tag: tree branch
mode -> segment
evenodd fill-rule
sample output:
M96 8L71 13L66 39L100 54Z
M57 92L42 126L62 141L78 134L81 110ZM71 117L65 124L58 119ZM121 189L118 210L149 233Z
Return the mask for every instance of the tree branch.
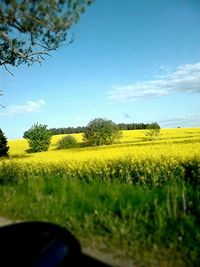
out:
M9 73L13 76L15 75L8 69L6 65L4 65L4 67L6 70L7 72L8 70L8 74Z
M24 54L16 49L13 45L13 44L12 40L10 40L6 33L1 31L0 32L0 33L5 40L11 45L13 49L13 53L19 56L23 59L33 61L31 62L36 62L41 63L42 61L35 58L30 58L35 55L34 54L34 53L30 54L31 55L25 54ZM46 54L47 54L46 50L45 52L42 53ZM39 54L39 52L36 52L35 54ZM5 65L5 63L1 64L4 65ZM42 52L42 51L40 52L41 54Z
M30 54L29 55L29 56L42 55L46 55L51 56L49 55L51 54L47 53L53 49L48 49L50 50L42 51L37 51Z

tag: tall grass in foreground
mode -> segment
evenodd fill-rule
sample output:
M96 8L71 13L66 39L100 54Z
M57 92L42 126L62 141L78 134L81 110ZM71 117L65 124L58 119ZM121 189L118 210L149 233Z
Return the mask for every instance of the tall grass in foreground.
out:
M180 182L185 181L195 186L200 184L200 157L195 156L188 158L179 158L162 156L157 158L152 156L145 159L137 159L133 157L127 157L111 160L113 159L93 160L79 162L77 161L54 163L40 162L24 162L12 160L4 160L0 161L0 184L4 184L21 183L34 176L42 177L46 175L50 175L54 177L55 183L60 177L69 181L84 181L89 182L91 181L108 182L116 181L136 185L159 186L166 182Z
M133 186L129 184L120 183L115 181L101 183L97 181L90 182L82 181L69 181L58 176L55 181L55 177L51 175L46 175L42 177L34 176L29 179L24 180L17 184L3 185L0 188L0 213L17 219L28 220L47 220L65 226L75 234L81 241L84 245L92 242L100 244L104 244L104 249L132 258L138 266L198 266L200 263L200 194L198 189L184 182L178 183L166 183L162 186L157 187L137 185Z

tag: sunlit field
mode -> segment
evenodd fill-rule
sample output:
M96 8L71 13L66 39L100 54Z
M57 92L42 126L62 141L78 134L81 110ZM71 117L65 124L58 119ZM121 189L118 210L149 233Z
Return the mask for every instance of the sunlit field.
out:
M103 159L120 158L118 157L132 156L136 158L157 157L163 155L173 157L188 157L200 154L200 128L186 128L184 129L162 129L159 139L151 142L145 135L145 130L141 130L123 131L123 136L119 143L114 145L97 147L62 150L56 150L56 142L65 135L59 135L53 136L50 148L48 152L32 153L27 153L28 145L27 141L25 139L15 140L9 140L10 150L10 155L11 159L22 159L28 161L53 161L51 162L59 161L76 160ZM73 134L79 143L82 141L82 134Z
M200 262L200 136L200 128L183 128L179 129L162 129L159 138L155 140L151 140L146 137L143 130L123 131L123 138L116 144L98 147L82 147L70 149L56 150L56 144L63 135L53 136L49 151L37 153L29 153L27 140L9 140L10 149L9 157L0 160L0 214L16 219L27 220L47 220L65 226L77 236L83 245L93 244L98 248L103 246L103 249L119 256L129 258L138 266L199 266ZM82 143L82 134L73 134L78 142Z

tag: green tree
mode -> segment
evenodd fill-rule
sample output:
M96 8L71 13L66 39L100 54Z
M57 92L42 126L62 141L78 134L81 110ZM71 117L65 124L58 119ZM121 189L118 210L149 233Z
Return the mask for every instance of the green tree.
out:
M71 135L66 135L68 136L65 136L58 141L57 145L57 149L66 149L78 147L78 144L75 138Z
M155 122L148 124L147 131L146 130L145 135L151 139L152 140L154 140L158 138L160 134L160 129L161 129L160 125L156 122Z
M93 120L87 125L87 126L84 131L84 135L83 136L84 142L88 145L94 146L107 145L111 144L118 140L122 137L122 132L121 132L116 124L110 120L109 120L102 118L97 118Z
M41 63L44 59L44 56L49 55L50 51L57 50L62 43L66 40L67 34L73 24L77 22L81 13L83 12L87 4L91 4L93 0L16 0L2 0L0 3L0 66L4 66L8 65L17 66L23 63L28 64L35 62Z
M51 141L52 133L47 129L47 125L37 124L39 123L35 124L27 131L26 132L25 136L28 141L30 149L34 152L39 152L48 150Z
M8 147L7 143L8 143L7 139L4 134L2 130L0 128L0 157L4 156L8 156L9 145Z

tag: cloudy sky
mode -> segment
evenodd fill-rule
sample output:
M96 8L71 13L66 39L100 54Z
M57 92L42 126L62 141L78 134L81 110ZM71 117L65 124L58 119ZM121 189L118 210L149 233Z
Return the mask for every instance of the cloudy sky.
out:
M37 122L46 124L50 127L62 127L84 125L96 117L105 117L117 122L149 122L158 121L162 127L200 127L200 0L194 0L109 0L96 0L93 5L86 10L78 24L74 26L68 37L74 35L74 42L68 46L64 45L41 65L36 64L30 67L24 66L9 69L15 76L10 75L5 69L0 68L0 89L5 94L0 97L0 102L5 108L0 107L0 126L8 138L17 138L22 136L24 131L28 129Z

